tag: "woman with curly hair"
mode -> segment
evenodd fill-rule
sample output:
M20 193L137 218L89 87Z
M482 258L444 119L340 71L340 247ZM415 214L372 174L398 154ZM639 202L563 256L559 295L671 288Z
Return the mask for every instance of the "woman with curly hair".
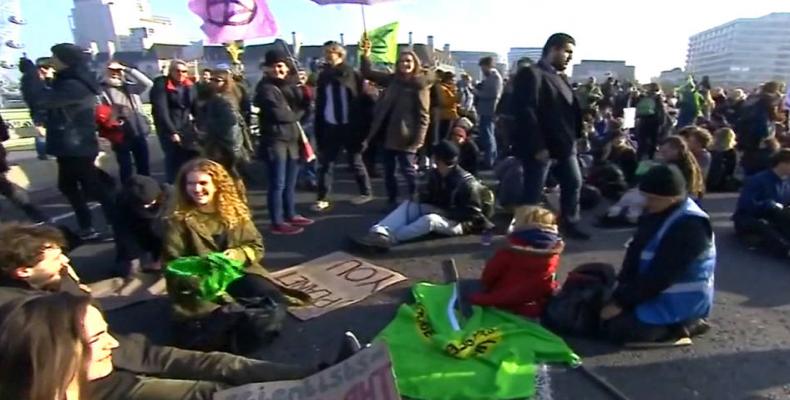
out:
M176 181L176 204L174 213L167 219L162 257L165 263L181 257L194 256L205 256L211 253L222 252L227 257L244 263L246 273L227 288L227 292L231 297L258 298L268 297L278 303L284 301L283 297L271 282L266 279L267 271L259 264L265 251L261 235L252 220L250 211L235 181L224 167L216 162L205 159L198 159L190 162L181 169ZM176 320L194 319L208 316L221 305L200 299L194 281L167 275L168 293L173 301Z

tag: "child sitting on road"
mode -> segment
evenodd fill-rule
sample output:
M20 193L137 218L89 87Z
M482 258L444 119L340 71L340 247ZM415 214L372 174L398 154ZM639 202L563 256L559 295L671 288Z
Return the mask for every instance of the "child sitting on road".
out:
M487 262L481 278L483 291L472 295L470 300L474 304L482 306L492 306L531 318L538 318L542 313L544 307L556 290L558 285L555 278L555 272L559 263L560 255L564 248L564 242L558 233L557 218L550 210L536 206L522 206L516 210L514 231L508 235L507 247L498 250L492 259Z

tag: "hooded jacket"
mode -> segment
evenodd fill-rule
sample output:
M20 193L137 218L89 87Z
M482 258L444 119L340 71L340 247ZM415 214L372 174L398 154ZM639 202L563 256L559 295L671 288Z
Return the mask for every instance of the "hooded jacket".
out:
M404 77L397 73L394 74L372 71L370 58L362 57L361 70L363 77L381 86L386 88L376 104L370 132L367 141L374 142L374 138L381 133L384 137L384 145L386 149L414 153L423 146L426 136L430 119L430 90L434 82L433 73L422 71L420 61L416 54L409 51L415 61L415 74L410 77Z
M57 72L49 89L40 81L31 94L35 104L34 108L39 107L47 113L46 123L47 129L47 153L56 157L96 157L98 153L97 126L95 120L95 109L100 89L98 82L86 65L77 64Z
M532 228L516 230L509 236L507 245L497 251L493 258L486 263L481 279L485 291L470 296L473 303L482 306L493 306L532 318L539 317L548 301L558 287L555 276L561 253L565 244L556 232Z

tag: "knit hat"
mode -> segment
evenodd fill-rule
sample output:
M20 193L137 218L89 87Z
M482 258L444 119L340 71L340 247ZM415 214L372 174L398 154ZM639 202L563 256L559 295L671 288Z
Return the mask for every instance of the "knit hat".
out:
M677 167L663 164L659 164L648 170L641 178L639 190L646 194L665 197L677 197L686 195L686 182L681 172Z
M128 192L132 200L142 205L151 203L158 199L162 192L161 185L154 179L146 176L136 175L132 175L125 185Z
M61 43L51 47L52 54L60 60L64 64L68 66L73 66L87 62L88 54L86 50L80 47L70 43Z
M471 131L471 130L474 126L474 125L471 120L465 117L462 117L457 120L454 125L455 126L464 128L467 132Z
M264 66L271 67L280 62L286 63L289 59L288 55L285 51L277 49L273 49L266 52L265 57Z
M453 165L457 163L457 160L460 154L460 150L456 144L450 141L445 140L436 145L433 153L436 160L448 165Z

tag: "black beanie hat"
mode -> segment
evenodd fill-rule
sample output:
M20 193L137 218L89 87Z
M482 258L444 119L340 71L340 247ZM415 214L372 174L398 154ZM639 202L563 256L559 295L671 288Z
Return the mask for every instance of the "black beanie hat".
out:
M285 51L278 49L274 49L266 52L265 57L264 66L270 67L279 62L287 63L289 59L288 55Z
M125 185L129 194L131 199L139 204L149 204L158 199L162 192L161 185L154 179L146 176L136 175L132 175L128 180Z
M445 140L436 145L434 148L433 154L436 160L448 165L453 165L457 163L457 160L460 154L460 150L456 144L450 141Z
M85 49L70 43L61 43L51 47L52 54L69 67L87 62L88 55Z
M686 195L686 182L681 172L676 166L666 165L663 164L655 166L650 169L641 177L640 181L639 190L644 193L658 196L669 197L677 197Z

